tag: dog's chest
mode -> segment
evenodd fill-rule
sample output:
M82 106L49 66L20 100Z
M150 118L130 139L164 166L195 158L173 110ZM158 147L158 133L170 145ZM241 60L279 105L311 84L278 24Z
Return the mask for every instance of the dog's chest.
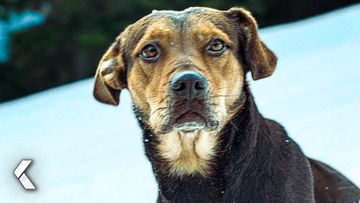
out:
M208 175L210 171L210 165L211 159L215 156L217 141L216 133L212 133L203 131L195 131L186 133L182 132L174 132L167 134L162 135L159 139L160 143L158 146L158 150L159 154L162 158L168 162L169 170L170 173L175 176L181 176L195 174L200 174L204 176Z
M208 203L216 203L221 202L222 196L224 195L224 191L220 189L220 182L216 182L215 179L209 178L205 178L198 176L188 176L180 179L176 178L163 177L160 182L161 188L160 196L159 197L161 201L159 202L185 202Z

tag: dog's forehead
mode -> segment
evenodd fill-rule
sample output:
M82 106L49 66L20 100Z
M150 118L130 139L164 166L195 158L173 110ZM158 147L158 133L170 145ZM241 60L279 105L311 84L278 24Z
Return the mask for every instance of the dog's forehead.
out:
M191 7L181 11L167 10L153 10L152 13L145 17L150 17L148 18L155 17L165 17L170 19L174 21L184 22L185 21L191 16L198 16L199 18L204 17L211 15L220 15L222 11L215 9L203 7Z
M201 23L212 24L216 26L223 27L227 23L222 11L215 9L203 7L191 7L181 11L174 11L170 10L158 11L154 11L150 14L147 16L150 18L166 18L171 21L174 25L184 25L188 26L195 25Z
M179 32L181 28L181 30L192 27L198 25L207 26L211 25L216 27L222 30L227 33L231 32L231 24L225 16L222 11L215 9L203 7L191 7L182 11L164 10L159 11L155 10L151 13L133 24L133 36L139 35L143 35L146 31L152 28L155 30L161 30L161 28L168 28L174 31Z

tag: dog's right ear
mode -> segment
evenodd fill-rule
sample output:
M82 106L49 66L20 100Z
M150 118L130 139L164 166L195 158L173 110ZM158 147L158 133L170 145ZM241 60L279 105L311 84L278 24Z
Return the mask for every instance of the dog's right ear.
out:
M125 63L123 60L123 49L121 46L122 43L121 38L121 34L116 40L110 47L103 56L100 62L96 71L94 89L93 93L95 98L99 101L107 104L111 104L117 106L119 103L119 98L121 90L126 86L126 70Z

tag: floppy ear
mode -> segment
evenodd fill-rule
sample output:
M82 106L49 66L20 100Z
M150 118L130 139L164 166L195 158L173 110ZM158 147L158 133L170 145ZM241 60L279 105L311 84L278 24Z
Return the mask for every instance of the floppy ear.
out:
M277 60L277 58L273 52L269 49L266 46L260 39L257 33L257 24L250 12L242 8L232 8L227 11L225 11L225 15L234 21L235 21L236 29L240 30L240 34L242 35L240 44L243 46L244 52L245 62L252 74L252 78L255 80L261 79L270 76L274 72Z
M103 56L100 62L96 71L94 89L93 93L95 98L99 101L107 104L111 104L117 106L119 103L119 99L120 93L122 88L126 87L126 68L123 59L122 49L120 43L122 43L119 36L117 39L110 47Z

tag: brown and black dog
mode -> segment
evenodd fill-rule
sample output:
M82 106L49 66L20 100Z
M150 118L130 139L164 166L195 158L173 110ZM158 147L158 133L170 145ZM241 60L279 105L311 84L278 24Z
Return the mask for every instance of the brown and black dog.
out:
M95 98L102 102L118 106L120 92L124 87L129 90L133 101L134 109L143 132L143 137L147 156L151 162L159 187L158 202L266 202L270 203L283 202L318 202L322 203L333 202L349 203L359 201L360 191L354 184L332 168L320 162L307 158L296 143L287 134L282 126L274 121L264 118L258 111L246 81L246 73L250 71L254 80L270 76L274 71L277 59L273 52L258 38L256 22L249 12L241 8L234 8L224 11L207 8L196 7L180 11L155 11L126 28L119 36L104 55L97 70L94 91Z

